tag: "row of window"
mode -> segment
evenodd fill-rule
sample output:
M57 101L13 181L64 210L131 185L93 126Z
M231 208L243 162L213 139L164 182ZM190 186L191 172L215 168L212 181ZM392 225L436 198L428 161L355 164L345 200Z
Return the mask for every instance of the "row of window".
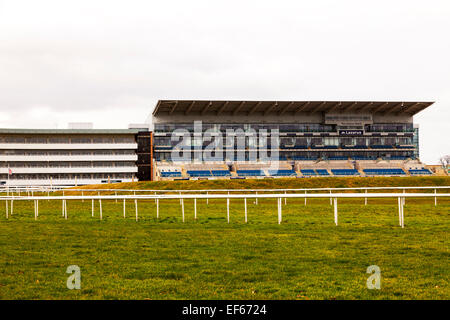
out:
M132 155L136 154L134 150L74 150L70 151L66 150L17 150L13 149L11 150L5 149L7 150L0 150L0 155L23 155L28 156L26 155L53 156L53 155L60 156L69 156L74 155L72 156L99 155Z
M181 124L154 124L154 132L171 132L177 129L184 129L193 132L194 130L201 131L211 130L217 132L226 132L227 129L234 130L241 130L248 131L253 129L257 131L262 130L273 130L277 129L281 132L336 132L338 128L336 125L331 125L314 123L300 124L262 124L258 123L242 124L222 124L200 123L196 124L192 123L187 123ZM360 126L359 129L363 129L368 132L413 132L413 123L399 123L397 124L373 124L365 125L364 127ZM349 128L348 129L355 129L355 127Z
M2 161L4 162L0 162L0 167L5 168L9 167L10 168L82 168L105 167L134 167L136 162L126 161L98 161L100 162L92 161L68 162L43 162L39 161L33 162L6 162Z
M243 160L256 160L260 159L270 160L267 158L277 158L281 160L291 160L307 158L316 159L320 158L324 159L341 158L390 158L394 159L398 157L403 158L414 158L414 152L406 151L385 152L371 151L307 151L303 152L289 151L281 151L277 153L273 153L262 154L255 151L244 151L240 152L214 152L210 154L201 154L195 155L192 153L178 153L174 154L167 152L155 153L155 161L181 161L181 159L188 158L182 161L190 161L196 159L206 161Z
M412 137L280 137L278 141L279 145L283 147L294 146L303 146L326 145L338 146L353 145L411 145L413 142ZM275 139L270 138L246 137L236 137L238 138L228 137L224 138L218 137L212 137L212 140L203 139L199 138L179 137L173 140L169 137L155 137L155 147L161 147L168 146L172 147L177 145L182 146L201 146L216 145L220 146L221 142L224 147L242 146L249 147L253 147L271 145Z
M113 137L109 136L75 136L71 137L53 136L32 136L28 137L24 136L0 136L0 143L19 143L42 144L87 144L96 143L109 144L118 143L116 144L125 143L135 143L135 139L134 136Z
M113 179L136 179L134 174L126 173L102 174L104 173L95 173L91 174L14 174L9 176L9 180L51 180L49 179L56 180L62 180L99 179L107 180L108 179L112 180ZM0 180L8 180L8 175L4 174L0 174Z

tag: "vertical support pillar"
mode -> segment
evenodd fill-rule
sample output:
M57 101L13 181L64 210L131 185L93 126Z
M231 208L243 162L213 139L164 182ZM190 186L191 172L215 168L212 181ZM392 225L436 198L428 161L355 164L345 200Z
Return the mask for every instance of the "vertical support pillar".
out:
M338 218L337 203L337 198L334 198L334 221L337 227L338 223Z

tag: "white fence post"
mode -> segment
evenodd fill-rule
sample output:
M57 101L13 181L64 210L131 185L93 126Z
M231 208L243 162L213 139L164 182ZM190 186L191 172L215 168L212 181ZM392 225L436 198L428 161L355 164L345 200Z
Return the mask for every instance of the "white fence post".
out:
M157 219L159 219L159 200L157 197L156 202L157 215Z
M84 197L84 191L81 192L82 198L83 196ZM82 201L83 203L84 201L84 199L83 197Z
M227 198L227 220L228 224L230 222L229 207L230 200L231 199Z
M197 220L197 200L195 197L194 202L194 219Z
M206 203L208 206L209 202L209 198L206 199ZM209 192L205 193L208 195L209 195Z
M65 218L67 221L67 202L68 201L64 200L64 212Z
M10 213L12 217L13 214L13 201L14 201L12 198L11 203L11 208Z
M255 200L255 204L258 205L258 197L256 197ZM258 194L257 190L255 194L258 195Z
M365 205L367 205L367 197L365 197ZM365 193L367 194L367 189L365 189Z
M64 201L65 201L63 198L62 203L62 215L64 218L65 214L64 207Z
M435 195L434 200L435 206L437 206L437 198ZM434 189L434 193L436 196L437 191L438 190Z
M102 203L100 198L99 200L99 208L100 220L102 220Z
M115 202L116 204L118 201L116 197ZM117 192L115 192L115 196L117 197Z
M330 196L330 200L329 198L330 202L330 205L332 205L332 200L331 193L332 195L332 190L331 189L329 190Z
M281 209L282 211L281 200L282 202L281 198L278 198L278 224L281 224L282 218L282 213Z
M91 209L92 213L91 214L93 218L94 216L94 199L92 199L92 211Z
M123 202L123 217L126 218L126 200L124 197Z
M283 204L287 205L287 199L285 196L284 201L285 203ZM287 194L287 191L285 191L285 194Z
M8 200L4 201L6 202L6 219L8 219Z
M182 219L183 223L185 222L185 218L184 205L184 199L182 198L180 198L182 210Z
M35 220L37 220L37 216L36 205L36 200L34 200L34 212Z
M402 224L401 217L401 199L402 198L398 197L398 203L399 219L399 226L403 225Z
M404 208L405 198L403 198L403 200L401 208L401 227L404 228Z
M306 207L307 203L307 198L306 197L307 191L305 190L304 204Z
M136 221L138 221L138 210L137 199L135 199L135 209Z
M245 218L245 223L247 223L247 198L244 198L244 204Z
M337 203L337 198L334 198L334 220L337 227L338 224L338 218Z

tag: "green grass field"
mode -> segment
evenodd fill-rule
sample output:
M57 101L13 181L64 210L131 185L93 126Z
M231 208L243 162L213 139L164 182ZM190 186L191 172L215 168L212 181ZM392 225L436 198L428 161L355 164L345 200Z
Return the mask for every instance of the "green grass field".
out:
M248 201L248 223L244 224L244 205L242 200L232 200L231 205L231 224L226 223L226 200L198 201L198 220L193 219L193 201L185 201L186 223L181 222L181 208L178 200L165 200L160 202L160 219L156 221L156 207L154 201L139 201L139 221L135 222L133 202L127 204L127 219L122 218L122 202L103 201L103 221L99 220L98 203L95 204L95 217L91 218L91 201L67 201L68 221L61 216L61 201L39 201L39 220L34 220L33 202L14 202L14 214L6 221L4 200L0 208L0 299L449 299L449 256L450 199L440 199L436 208L433 199L407 199L405 207L405 229L398 227L397 199L370 199L366 207L363 199L339 200L339 227L334 225L332 208L328 200L310 199L305 207L303 200L288 199L287 205L283 205L283 223L278 226L276 199L270 200ZM335 184L345 186L380 185L450 185L450 178L440 178L412 181L407 178L382 180L364 179L287 179L231 182L229 187L302 187L304 183L310 187ZM142 183L132 185L141 189L159 187L164 189L187 188L221 188L223 181L200 182ZM66 286L66 267L77 264L81 269L81 290L68 290ZM371 264L381 267L381 290L366 289L367 269Z

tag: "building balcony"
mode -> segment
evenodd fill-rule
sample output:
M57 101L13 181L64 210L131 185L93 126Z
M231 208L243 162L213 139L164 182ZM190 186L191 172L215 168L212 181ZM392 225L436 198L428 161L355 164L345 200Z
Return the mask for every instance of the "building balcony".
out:
M137 150L137 143L91 143L75 144L53 143L43 144L35 143L37 144L27 143L0 143L0 149L9 150L73 150Z
M138 171L137 166L130 166L126 167L29 167L25 168L21 167L16 168L12 167L10 168L13 174L42 174L65 173L74 173L79 174L88 173L135 173ZM0 168L0 174L8 174L8 168Z
M67 161L73 162L74 161L137 161L137 157L136 153L131 155L25 155L0 155L0 161L10 162L15 161L32 162L36 161L45 162L52 161L50 162Z

